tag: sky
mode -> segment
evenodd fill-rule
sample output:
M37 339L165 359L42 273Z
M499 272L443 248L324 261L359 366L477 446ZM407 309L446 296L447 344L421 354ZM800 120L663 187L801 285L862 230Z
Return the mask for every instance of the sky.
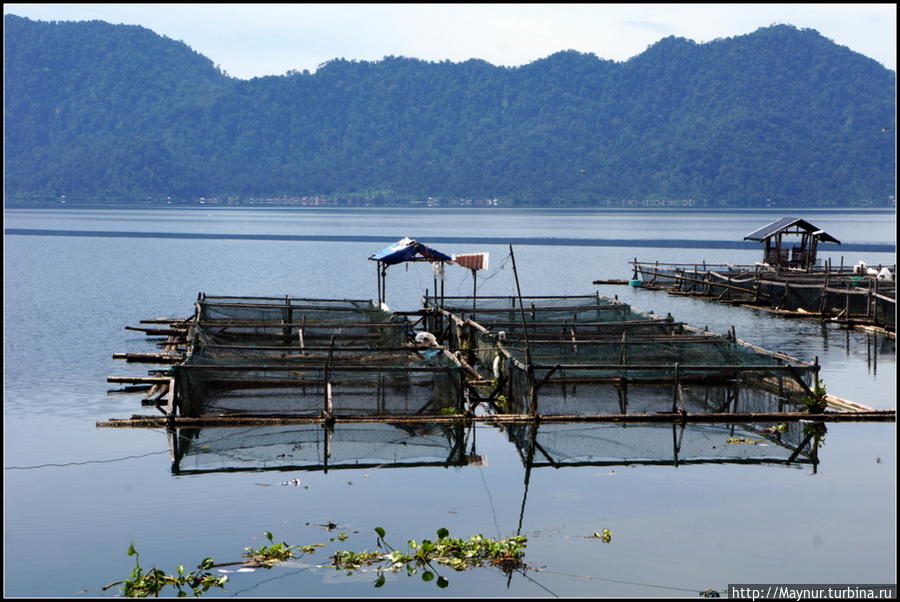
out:
M701 42L751 33L759 28L779 23L814 29L836 43L876 60L889 69L896 70L896 3L874 4L83 4L4 4L4 13L45 21L73 21L94 20L137 25L186 44L212 61L231 76L243 79L305 69L314 72L320 64L336 58L376 62L386 56L402 56L430 61L481 59L498 66L519 66L564 50L575 50L618 62L628 60L659 40L671 35Z

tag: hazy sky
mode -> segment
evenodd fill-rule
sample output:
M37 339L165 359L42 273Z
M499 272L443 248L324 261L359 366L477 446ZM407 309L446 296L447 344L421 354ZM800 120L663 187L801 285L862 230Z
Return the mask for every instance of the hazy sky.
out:
M514 66L528 63L567 48L623 62L664 37L673 35L701 42L748 33L778 22L816 30L830 39L896 70L896 3L875 4L251 4L4 4L4 12L39 20L93 20L140 25L175 40L180 40L216 63L231 76L242 78L282 74L291 69L315 71L318 65L333 58L376 61L390 54L432 61L481 58L495 65Z

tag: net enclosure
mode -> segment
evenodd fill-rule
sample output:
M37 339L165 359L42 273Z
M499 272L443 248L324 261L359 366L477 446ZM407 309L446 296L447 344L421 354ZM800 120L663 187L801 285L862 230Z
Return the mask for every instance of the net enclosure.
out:
M543 415L579 415L649 413L667 411L708 412L766 412L796 410L815 380L819 366L752 346L731 336L722 336L675 321L671 316L662 317L640 311L627 304L598 295L554 297L503 297L469 298L426 298L424 302L446 321L450 345L456 347L483 373L490 375L503 412Z
M634 269L632 285L653 289L665 289L684 294L712 298L722 301L808 314L812 317L871 325L891 331L896 331L896 284L894 280L897 265L883 266L867 266L862 263L852 266L833 266L830 261L823 266L811 266L801 269L761 264L752 265L651 263L635 261L631 262Z
M173 367L179 410L185 416L290 414L314 416L436 414L447 408L457 408L462 402L462 380L459 366L443 348L418 345L413 341L414 323L374 306L369 300L335 300L286 297L213 297L200 293L186 334L187 348L184 361Z

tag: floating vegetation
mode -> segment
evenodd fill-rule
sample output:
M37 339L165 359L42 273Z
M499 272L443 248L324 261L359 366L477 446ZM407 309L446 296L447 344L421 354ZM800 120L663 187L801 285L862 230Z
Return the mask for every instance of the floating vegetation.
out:
M742 437L729 437L726 441L727 444L750 444L757 445L764 442L761 440L757 440L749 439Z
M294 550L299 550L305 553L313 553L317 547L324 547L324 544L300 545L289 545L285 542L278 543L274 543L272 534L269 532L264 532L264 536L268 539L271 545L261 547L257 549L250 547L246 547L244 555L257 565L265 568L269 568L279 562L287 560L294 557Z
M127 551L129 556L135 556L135 566L129 578L111 583L101 589L105 591L117 585L123 585L122 592L125 597L146 597L151 596L158 597L161 590L168 586L176 587L179 597L187 596L185 589L190 588L196 597L206 592L213 587L218 587L224 589L224 583L228 580L228 576L218 576L207 571L215 566L213 558L205 558L196 570L186 574L183 564L178 566L175 575L169 574L155 567L144 573L139 561L139 555L132 542Z
M437 529L437 540L408 541L409 549L405 552L395 549L385 539L385 529L376 527L377 546L389 551L337 551L331 557L333 567L349 573L376 564L378 575L374 585L379 588L385 584L385 571L398 572L405 568L409 577L424 569L420 575L425 582L436 580L437 587L444 588L449 585L448 579L438 574L435 565L444 565L458 571L489 565L497 567L507 573L524 567L523 558L527 540L525 536L515 536L498 540L478 534L466 540L450 536L446 528ZM230 565L242 565L238 572L260 568L269 569L281 562L314 552L327 544L290 545L285 542L276 543L271 532L263 532L269 543L258 548L245 547L244 561L217 564L213 558L205 558L194 572L186 573L182 565L177 566L176 574L168 574L154 567L145 573L140 565L139 558L133 544L128 547L128 555L136 556L136 565L128 578L111 583L103 587L103 591L122 584L122 594L127 597L158 597L161 591L168 586L176 588L178 597L188 596L186 588L190 588L194 596L199 596L213 587L223 588L228 576L211 574L209 569ZM349 537L344 531L329 540L345 542ZM609 531L604 528L602 537L608 543Z
M466 540L450 536L446 528L437 529L438 539L434 541L427 539L420 542L408 540L409 549L405 552L396 549L385 540L386 531L378 526L375 530L378 536L377 545L389 549L388 553L366 551L362 552L340 551L331 556L335 568L348 570L348 574L362 567L382 563L374 587L381 587L385 581L384 571L398 572L405 569L408 575L415 575L419 570L428 567L422 573L423 581L429 582L435 579L436 570L434 564L447 566L457 571L488 565L497 567L507 573L523 567L524 550L527 540L526 536L515 536L498 540L478 534ZM437 575L436 585L444 589L450 583L445 577Z
M771 427L765 427L760 429L760 431L765 433L778 435L786 433L788 429L788 425L785 423L781 423Z

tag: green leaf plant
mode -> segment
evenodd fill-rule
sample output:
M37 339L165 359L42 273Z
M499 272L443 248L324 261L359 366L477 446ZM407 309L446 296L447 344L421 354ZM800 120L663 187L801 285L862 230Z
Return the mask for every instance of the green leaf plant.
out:
M397 572L405 570L410 577L421 571L421 579L426 582L434 581L439 588L447 588L449 581L440 575L436 565L446 566L457 571L488 565L497 567L508 574L524 566L523 558L527 540L526 536L515 536L498 540L478 534L466 540L450 536L446 528L437 529L437 540L426 539L421 541L409 540L407 550L403 551L396 549L385 540L386 532L382 527L376 527L377 547L387 550L380 552L367 551L361 552L339 551L331 557L336 569L351 572L364 566L378 565L378 577L375 582L375 587L381 587L385 582L384 571Z

